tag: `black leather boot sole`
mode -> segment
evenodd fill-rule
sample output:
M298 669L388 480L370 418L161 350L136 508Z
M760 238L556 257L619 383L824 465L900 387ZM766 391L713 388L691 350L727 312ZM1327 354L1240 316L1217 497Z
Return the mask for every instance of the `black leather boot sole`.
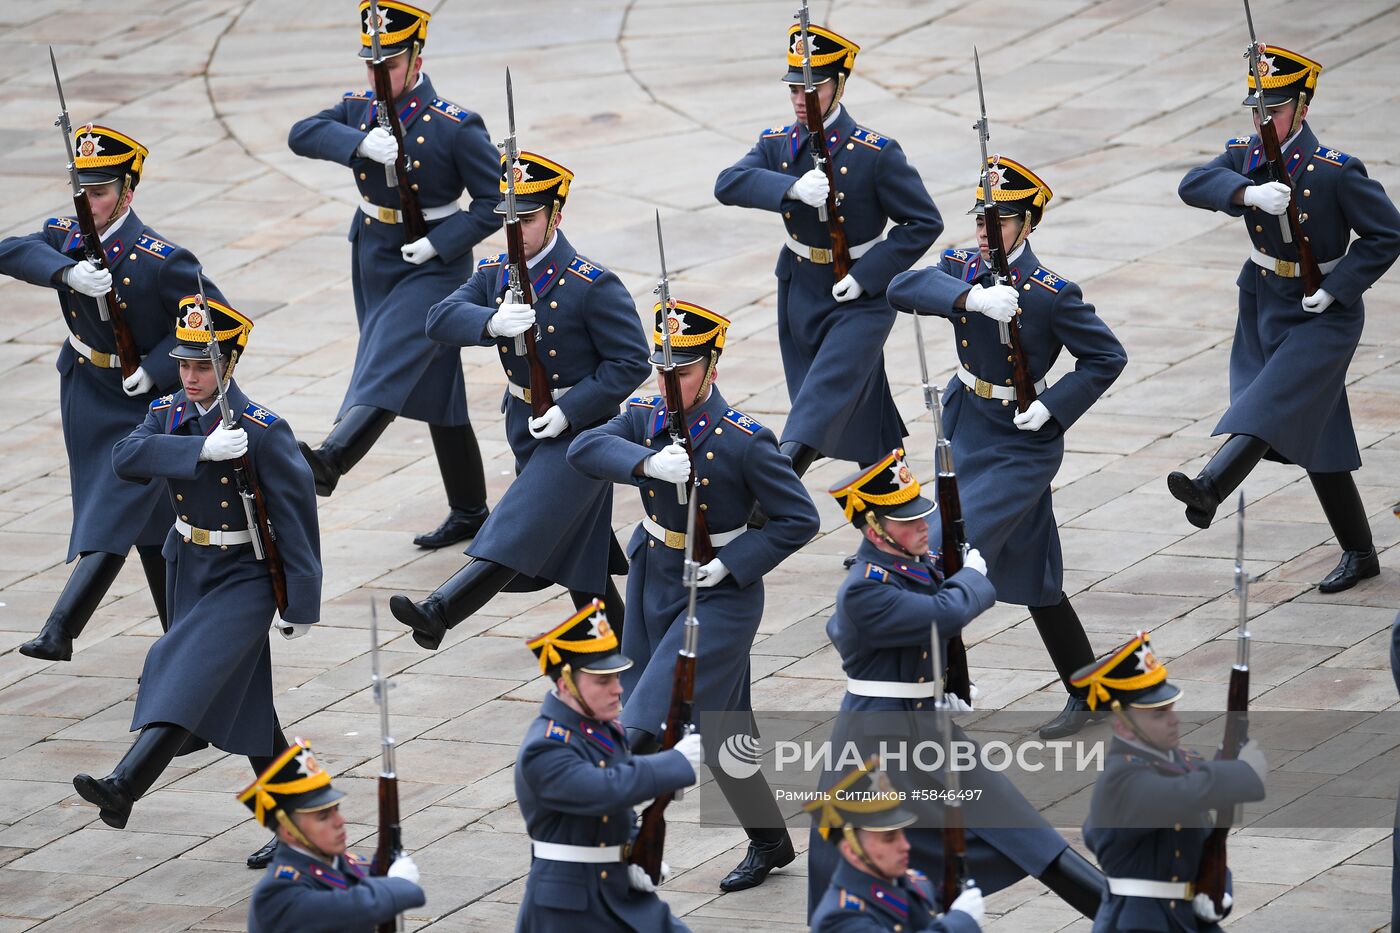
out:
M332 495L337 485L341 474L325 463L318 451L314 450L305 442L299 441L298 446L312 472L317 495L324 497Z
M720 881L720 889L727 893L749 889L760 885L773 870L786 866L795 859L795 850L787 833L783 830L782 837L773 843L762 843L751 841L746 856L737 867Z
M413 639L419 646L429 650L437 650L445 636L447 628L446 623L438 616L435 598L431 595L421 604L415 603L404 595L394 595L390 601L390 610L394 617L413 630Z
M54 661L70 661L72 654L72 643L82 632L125 563L125 556L104 552L90 552L80 557L38 636L18 647L21 654L35 659Z
M116 778L109 777L100 779L94 778L85 773L79 773L73 780L73 784L78 794L85 800L99 807L102 821L113 828L122 829L126 826L135 800L125 792Z
M278 844L278 838L274 835L271 839L255 852L249 855L246 860L246 864L249 869L264 869L270 864Z
M1338 566L1322 580L1318 587L1320 593L1336 593L1352 588L1362 580L1376 576L1381 572L1377 553L1373 546L1369 551L1344 551Z
M1205 529L1210 527L1219 504L1219 500L1207 478L1191 479L1181 472L1175 471L1168 475L1168 486L1170 494L1179 501L1186 505L1186 517L1189 523L1196 527Z
M489 514L489 510L484 506L477 509L469 510L453 508L440 526L432 532L415 537L412 542L419 548L433 550L456 544L474 537L478 533Z

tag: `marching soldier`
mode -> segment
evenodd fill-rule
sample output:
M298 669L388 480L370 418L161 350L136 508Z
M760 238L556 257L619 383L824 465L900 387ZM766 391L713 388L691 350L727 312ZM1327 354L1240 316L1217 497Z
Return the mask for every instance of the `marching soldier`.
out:
M171 622L169 630L150 648L144 664L131 727L139 736L108 777L75 776L74 785L80 796L99 807L104 823L123 829L134 805L153 785L174 757L211 744L231 754L247 755L255 774L262 774L287 747L273 704L268 630L278 607L267 561L254 559L253 534L240 503L237 468L255 475L276 540L285 576L287 604L276 624L286 638L302 636L319 617L321 574L318 526L311 478L287 421L245 397L231 376L254 325L239 312L211 299L206 312L193 295L183 299L172 356L178 361L182 390L151 402L146 421L113 447L116 474L136 482L164 479L176 517L165 542ZM212 315L225 365L226 396L236 424L224 427L218 402L219 380L211 363L206 314ZM271 843L250 859L250 867L262 867L272 850Z
M617 275L580 256L559 227L573 172L542 156L521 151L518 164L502 168L518 171L517 202L524 250L535 296L535 307L509 301L506 254L483 260L472 279L429 312L427 336L449 345L496 347L508 380L503 402L508 440L515 455L517 477L466 551L474 559L419 604L397 594L389 604L396 617L413 628L418 644L436 649L447 630L477 611L502 589L537 589L556 581L569 589L578 608L601 596L612 607L615 626L623 631L623 603L609 574L626 572L626 561L612 533L612 483L579 474L565 459L570 442L581 431L609 420L648 373L648 345L632 299ZM514 337L537 328L536 347L550 374L554 403L541 418L532 418L527 360L514 354Z
M961 365L943 393L945 427L962 477L960 489L969 538L982 550L999 601L1027 606L1069 696L1063 711L1039 729L1042 739L1062 738L1079 731L1090 717L1081 691L1070 688L1069 677L1094 658L1092 646L1063 588L1063 561L1050 487L1064 457L1064 434L1116 380L1126 364L1125 349L1075 285L1040 264L1027 239L1040 224L1053 192L1030 168L996 155L988 165L1012 282L998 285L988 264L982 187L978 184L975 208L979 250L946 249L937 266L901 274L890 284L889 301L896 310L943 316L951 322ZM1038 395L1023 414L1017 412L1012 360L997 331L1014 317L1019 320L1020 338ZM1075 370L1048 387L1044 376L1066 349L1075 360Z
M358 463L396 416L427 422L450 507L449 515L439 528L413 540L421 548L440 548L472 537L488 514L481 454L469 420L459 352L429 339L423 331L428 309L472 276L472 248L500 226L493 209L499 157L479 116L437 96L421 65L429 14L398 0L379 2L379 35L408 152L402 154L393 133L376 125L378 103L371 92L347 92L342 102L292 126L288 144L296 154L351 166L363 201L350 226L354 299L360 334L350 385L333 428L316 451L303 443L302 451L314 474L317 495L331 495L341 476ZM385 179L385 165L396 165L400 183L410 184L421 202L428 235L405 244L398 192ZM361 0L361 59L371 57L370 0ZM457 205L464 192L472 199L466 211Z
M338 806L346 794L331 787L331 777L313 757L309 743L298 737L238 797L261 825L275 833L277 844L272 863L254 890L249 906L248 925L249 933L293 933L304 930L373 931L406 910L422 906L426 902L417 867L410 856L401 856L390 865L385 877L368 877L365 862L347 851L346 821Z
M123 481L112 471L112 446L143 420L152 398L178 386L175 362L170 357L179 300L195 287L200 267L195 257L146 226L131 208L149 151L133 138L111 128L89 124L74 131L75 165L104 247L106 270L84 259L78 223L71 216L49 218L39 233L0 240L0 272L36 285L57 289L62 317L71 334L58 355L62 428L68 456L73 517L67 560L78 562L38 637L20 646L21 654L45 660L68 661L73 645L119 572L132 546L136 546L163 629L167 626L165 564L159 550L173 517L158 487ZM115 286L121 313L143 358L139 370L123 380L112 323L101 319L96 300ZM209 284L209 294L221 299L219 291Z
M1191 894L1205 842L1214 825L1206 810L1228 812L1236 804L1264 799L1267 762L1256 742L1245 743L1237 760L1206 761L1179 746L1179 722L1174 707L1183 691L1166 681L1167 670L1153 655L1148 634L1141 633L1100 661L1076 673L1074 683L1087 691L1091 707L1107 706L1113 713L1113 735L1104 769L1096 783L1084 829L1085 841L1107 873L1109 891L1095 921L1094 931L1181 930L1190 933L1217 933L1220 918L1208 893ZM1230 902L1228 877L1223 913L1228 914Z
M633 931L640 933L682 933L687 930L657 895L651 878L640 867L626 863L626 855L636 823L635 805L695 784L702 757L701 736L696 732L682 738L673 749L653 754L634 753L619 719L623 689L619 675L634 663L621 653L602 602L595 600L559 625L527 642L553 686L528 730L515 768L515 790L531 841L533 857L517 925L517 933Z
M788 30L787 83L797 123L764 131L755 145L739 162L719 174L714 192L721 203L782 213L787 235L777 261L779 338L791 407L780 446L801 476L819 455L869 464L901 444L906 430L893 402L884 369L883 346L896 317L882 296L893 275L907 269L936 241L944 225L916 170L910 166L898 142L858 125L840 101L860 46L826 28L809 27L810 61L838 190L839 217L850 243L851 273L835 281L828 225L817 213L828 204L829 183L826 172L812 167L813 153L807 129L800 25Z
M670 328L673 358L690 434L690 449L668 441L664 381L657 378L663 395L631 398L627 409L603 426L581 433L570 446L569 463L586 475L638 487L646 514L629 543L628 604L631 612L623 635L626 654L642 661L623 675L627 696L624 715L631 747L639 751L652 747L671 703L673 660L681 646L688 595L683 579L686 507L678 504L674 484L687 481L695 464L696 490L716 556L698 569L698 614L704 621L706 656L697 668L694 711L733 712L746 719L750 710L750 650L761 619L764 599L763 576L814 536L820 522L809 496L767 428L727 404L715 383L729 320L696 304L677 300L669 315L657 303L652 362L660 369L663 359L661 326ZM740 890L759 885L773 868L789 864L796 855L772 793L761 773L738 781L717 768L715 777L751 840L745 860L719 884L723 891ZM756 503L770 518L762 529L747 529L747 519ZM711 754L727 736L710 735Z
M819 800L804 807L814 815L813 848L828 844L838 853L839 863L809 920L812 933L872 933L908 930L917 933L977 933L985 917L982 894L976 886L964 890L940 919L935 891L927 875L910 867L911 844L904 830L918 820L917 815L903 808L900 795L872 760L843 777Z
M1366 511L1351 474L1362 465L1345 391L1347 369L1362 334L1364 319L1362 296L1400 256L1400 216L1379 182L1370 178L1360 159L1320 144L1306 121L1322 65L1287 49L1267 45L1261 54L1264 88L1257 90L1251 73L1245 105L1254 107L1260 94L1276 129L1294 189L1270 179L1259 135L1229 139L1223 154L1185 174L1178 191L1184 203L1244 218L1252 247L1238 278L1239 312L1230 363L1230 406L1213 431L1229 438L1194 479L1175 471L1167 478L1171 494L1186 505L1186 519L1199 528L1208 528L1218 507L1264 457L1305 469L1343 553L1339 565L1318 584L1322 593L1340 592L1380 572ZM1324 276L1321 289L1305 296L1296 246L1287 241L1280 223L1294 197L1306 235Z
M832 744L842 748L846 735L872 753L884 744L938 739L926 733L924 713L934 710L935 684L930 640L936 624L944 658L948 640L996 602L996 592L985 575L985 562L976 549L969 549L963 568L945 579L930 555L927 515L935 509L898 448L872 467L846 478L828 490L863 537L837 596L836 610L826 629L840 656L849 682ZM1102 895L1102 877L1048 823L1005 776L978 768L968 776L982 792L976 802L965 804L969 874L990 894L1032 875L1080 912L1092 917ZM943 851L940 814L930 811L918 826L906 830L912 865L935 878L942 873ZM809 851L809 911L817 910L840 863L831 847L821 845L815 827ZM890 775L900 790L916 798L930 787L930 775L911 770ZM967 709L955 695L946 695L954 709ZM965 740L962 730L954 727L955 738Z

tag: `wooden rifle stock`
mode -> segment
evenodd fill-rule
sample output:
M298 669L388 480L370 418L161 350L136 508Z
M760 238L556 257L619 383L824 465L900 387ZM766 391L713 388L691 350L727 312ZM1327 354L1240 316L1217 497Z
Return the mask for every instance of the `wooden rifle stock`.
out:
M249 457L245 454L237 463L235 470L240 496L245 489L252 494L257 520L256 527L248 530L258 535L263 546L264 558L272 585L276 607L279 613L285 612L288 604L288 592L285 571L273 526L270 519L265 497L258 482Z
M943 852L943 875L941 885L941 897L943 912L948 912L956 899L965 889L964 880L967 876L966 857L966 835L962 820L960 806L944 807L945 824L942 830Z
M1195 882L1195 890L1210 896L1218 912L1222 909L1227 879L1227 841L1232 815L1223 810L1217 814L1216 826L1207 837ZM1249 671L1238 667L1232 669L1228 690L1226 723L1220 758L1225 759L1236 759L1240 750L1248 740L1247 716L1249 689Z
M548 377L536 346L535 329L532 325L523 335L526 352L527 369L529 374L530 404L532 416L536 418L542 417L554 403ZM521 301L526 304L534 304L534 295L524 250L520 221L518 219L513 223L505 223L508 251L508 261L515 271L522 291Z
M382 877L386 875L389 868L402 853L401 832L397 778L381 774L378 779L378 804L379 820L378 843L371 865L371 876ZM377 933L394 933L399 929L397 916L376 926Z
M660 882L666 828L664 810L674 798L673 792L656 797L643 813L638 831L631 843L628 861L643 869L656 884ZM670 707L660 742L663 750L671 749L686 733L693 720L693 702L696 666L696 657L680 651L677 656Z
M663 371L663 381L666 395L667 417L672 420L673 433L685 447L691 462L691 477L695 476L696 466L694 460L695 455L686 420L684 411L681 405L682 398L677 371L673 369L669 371ZM704 511L697 511L695 531L694 556L697 563L703 565L714 559L715 553L709 534ZM698 495L699 488L698 484L691 482L691 495Z
M406 154L403 127L394 103L395 96L392 90L387 61L370 62L374 78L376 105L387 120L388 127L398 145L398 180L397 189L403 221L404 243L410 243L427 236L427 227L418 195L408 180L407 175L409 164Z
M962 517L956 473L939 470L937 477L937 494L942 527L942 542L941 555L945 580L963 567L963 553L967 543L965 524ZM945 669L945 689L970 703L971 699L970 669L965 644L959 634L948 639Z
M1260 126L1261 143L1270 169L1271 180L1284 184L1290 189L1290 197L1286 215L1288 226L1298 258L1304 294L1313 296L1322 286L1322 275L1311 246L1303 231L1292 178L1282 153L1280 142L1273 121L1269 120Z
M114 286L105 297L121 372L124 379L134 374L141 365L141 357L131 330L125 319L120 298ZM87 194L84 190L73 196L74 208L83 244L84 258L101 269L108 267Z
M852 262L843 222L839 214L840 201L823 123L818 93L815 87L805 92L805 105L807 126L814 153L817 157L829 183L826 209L835 281L839 282L849 274Z
M1016 393L1016 405L1018 412L1024 413L1036 398L1035 381L1030 371L1028 359L1021 344L1020 324L1018 316L1012 318L1008 325L1009 344L1013 365L1012 383ZM994 204L984 207L985 224L992 270L1003 284L1011 284L1011 274L1001 230L999 209Z

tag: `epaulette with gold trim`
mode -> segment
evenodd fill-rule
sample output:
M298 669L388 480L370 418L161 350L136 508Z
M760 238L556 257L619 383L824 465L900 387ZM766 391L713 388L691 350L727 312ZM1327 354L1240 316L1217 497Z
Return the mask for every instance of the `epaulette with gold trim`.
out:
M782 127L774 127L763 130L761 134L761 139L780 138L785 138L790 130L791 126L784 126Z
M150 402L149 411L160 411L169 408L173 403L173 394L160 397Z
M951 248L945 250L943 254L943 258L963 264L965 264L972 258L973 254L971 251L960 248Z
M290 865L278 865L275 870L274 876L279 879L296 881L300 876L299 871L294 867Z
M763 427L759 422L747 415L731 407L723 414L723 419L746 433L751 435Z
M1053 293L1058 294L1067 281L1043 267L1038 267L1031 275L1032 280Z
M856 911L861 912L865 911L866 906L864 901L860 898L853 895L844 889L840 889L837 905L839 909Z
M346 91L343 96L343 99L347 99L367 101L373 100L373 90L368 89L363 91Z
M163 260L168 258L174 252L175 246L144 233L135 242L134 247Z
M593 282L608 270L595 264L583 257L575 255L568 268L569 272L587 281Z
M572 733L569 729L550 719L545 732L545 737L561 743L568 744L570 740Z
M917 882L927 881L929 876L916 869L910 868L905 871L908 877Z
M244 410L244 418L263 427L269 427L279 420L279 416L271 411L264 408L253 403L249 403Z
M429 104L430 108L445 117L455 122L460 123L468 115L466 110L448 101L441 99L435 99Z
M661 396L648 396L646 397L639 396L628 399L628 407L634 407L652 409L656 408L661 402Z
M1238 136L1227 141L1227 148L1246 148L1251 144L1252 137L1248 136Z
M851 139L876 150L882 149L889 143L890 139L863 127L856 127L851 134Z
M506 262L508 254L502 253L492 257L486 257L478 262L478 269L500 265Z
M75 223L74 218L64 217L53 217L46 220L45 227L48 229L56 229L65 231L69 231L74 227Z
M888 570L873 563L867 563L867 568L865 574L865 579L870 579L877 580L881 582L888 582L890 574Z
M1319 146L1315 154L1315 158L1319 161L1336 166L1342 166L1353 157L1338 150Z

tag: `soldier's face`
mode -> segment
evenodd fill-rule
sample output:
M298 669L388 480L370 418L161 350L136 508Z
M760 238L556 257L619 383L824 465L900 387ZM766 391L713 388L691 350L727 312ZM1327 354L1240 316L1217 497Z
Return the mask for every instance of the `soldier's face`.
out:
M546 244L546 236L549 229L550 209L544 208L528 214L519 215L521 224L522 244L527 262L539 254ZM562 223L562 211L559 219Z
M580 672L574 675L574 682L584 701L599 721L610 721L619 717L621 712L623 690L619 674L593 674L585 672ZM561 688L561 695L567 695L566 688Z
M415 59L412 75L408 77L408 53L404 52L386 60L391 87L394 91L396 97L406 91L416 80L422 68L422 60L421 56ZM374 77L373 66L366 64L369 86L374 87Z
M876 831L857 830L858 837L867 857L881 875L890 879L904 876L909 866L910 844L902 829L874 832ZM841 845L846 857L859 867L862 867L847 842L843 841Z
M901 547L909 553L920 555L928 553L928 522L923 518L904 521L884 520L882 524L887 534ZM876 537L875 543L879 545L885 543ZM874 535L874 530L867 529L867 535Z
M1019 235L1022 225L1022 219L1018 216L1002 217L1000 222L1002 243L1005 248L1009 249ZM988 243L985 217L979 213L976 217L976 228L979 247L983 261L988 260Z
M791 102L797 122L806 124L807 119L805 90L803 85L799 84L788 85ZM828 79L816 86L816 92L823 116L829 111L835 94L837 81L833 79Z
M115 182L99 185L90 185L84 186L99 233L105 233L111 222L121 212L117 210L120 186Z
M677 367L676 371L681 396L684 402L684 411L689 411L704 399L697 401L707 370L704 359L691 364ZM656 382L658 394L665 396L666 392L665 381L662 370L658 367ZM717 365L715 371L715 378L719 377Z
M325 854L331 856L338 856L345 853L347 841L347 833L345 827L345 820L337 804L326 809L308 813L298 813L293 816L296 823L311 844Z
M1277 107L1268 108L1268 112L1271 118L1271 122L1277 132L1280 143L1284 142L1292 126L1297 108L1298 101L1294 100ZM1260 122L1257 108L1251 108L1252 115L1256 133L1260 132ZM1305 118L1307 114L1306 106L1302 111Z
M1150 745L1160 750L1166 751L1178 747L1180 740L1180 723L1173 703L1163 707L1152 709L1131 709L1129 713L1140 732Z
M192 360L180 359L178 366L182 385L188 398L195 402L206 402L215 396L217 391L217 384L212 363L207 360Z

